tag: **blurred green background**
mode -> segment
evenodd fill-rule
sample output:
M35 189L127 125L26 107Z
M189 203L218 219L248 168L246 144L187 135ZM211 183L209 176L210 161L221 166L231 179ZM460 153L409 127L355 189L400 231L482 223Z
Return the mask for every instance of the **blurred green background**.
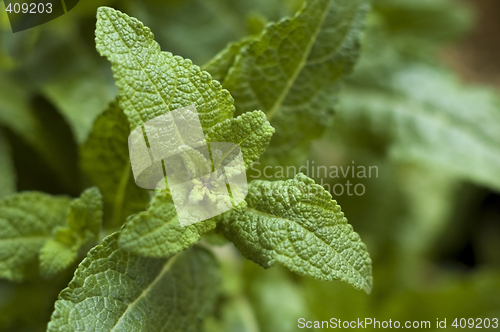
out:
M376 165L379 171L378 178L352 180L365 186L365 196L335 196L350 222L366 244L373 260L374 286L372 294L366 295L341 282L320 282L295 275L279 267L265 270L244 259L229 245L215 248L224 270L223 291L215 315L206 321L206 331L299 331L297 319L315 320L373 318L380 320L427 320L446 319L449 327L455 318L500 318L500 161L500 105L498 98L500 82L500 3L496 0L375 0L367 21L361 57L353 73L347 80L338 103L335 120L327 134L314 144L307 159L316 161L316 165ZM78 146L85 141L95 119L117 95L109 63L95 52L94 39L95 13L98 6L111 6L139 19L153 31L162 49L192 60L195 64L203 65L229 42L261 31L266 23L294 13L301 5L301 0L279 0L231 1L227 0L113 1L82 0L71 12L42 26L12 34L3 3L0 12L0 197L16 191L33 190L76 196L89 184L79 168ZM19 285L0 280L0 331L44 331L58 294L71 279L74 268L52 280L33 280Z

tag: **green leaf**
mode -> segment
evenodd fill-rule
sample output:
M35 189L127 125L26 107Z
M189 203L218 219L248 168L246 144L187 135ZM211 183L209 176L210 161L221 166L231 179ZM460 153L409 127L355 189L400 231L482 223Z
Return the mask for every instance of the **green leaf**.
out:
M211 312L214 304L220 279L217 262L209 252L200 248L194 248L168 259L155 259L136 256L119 248L117 232L104 239L103 244L92 249L76 271L75 276L66 289L61 292L48 327L48 332L82 330L105 331L198 331L204 316Z
M214 126L206 136L207 141L212 142L227 142L234 143L240 146L246 168L248 169L253 162L258 160L261 154L263 154L270 141L275 130L268 122L264 113L260 111L255 111L240 115L236 118L226 120Z
M132 129L151 119L168 111L195 104L204 130L208 130L218 123L233 117L234 110L233 99L227 90L222 89L220 83L212 79L209 73L202 71L190 61L160 50L160 46L155 42L153 33L138 20L109 7L99 7L97 14L96 37L96 48L102 56L106 56L111 63L119 93L120 105L128 117Z
M121 247L126 250L138 255L159 258L167 257L184 250L198 242L203 234L215 228L216 222L213 218L184 227L180 225L175 207L169 194L165 191L158 191L147 210L130 217L125 224L122 230L119 241Z
M431 42L448 42L462 35L472 27L472 12L467 4L450 0L408 0L404 1L392 0L376 0L374 3L375 12L383 16L385 27L391 34L393 39L402 38L407 38L411 43L420 40L428 44ZM425 20L421 19L425 16Z
M266 268L273 266L276 262L281 263L294 272L321 280L341 280L349 283L356 288L370 292L372 285L371 260L365 246L349 224L337 204L326 190L304 175L300 173L293 179L273 182L265 181L252 181L246 200L249 206L243 211L234 211L223 215L221 228L225 236L232 241L245 257Z
M282 163L288 159L291 150L296 155L298 150L305 150L311 140L320 137L330 122L337 91L344 75L350 72L356 60L359 49L359 41L364 18L368 8L368 0L311 0L292 18L284 19L275 24L268 25L260 36L241 49L222 85L229 90L234 98L238 114L258 109L265 112L270 122L276 129L276 133L270 145L268 154Z
M214 218L185 227L180 226L174 205L167 191L157 191L153 200L147 210L129 218L123 227L120 239L120 245L125 249L140 255L152 257L168 257L189 247L198 242L203 234L215 228L216 222ZM247 113L233 119L229 119L214 126L206 136L208 142L230 142L240 145L244 159L245 166L249 167L252 162L257 160L264 151L274 131L266 119L265 114L259 111Z
M76 261L77 257L77 251L74 245L64 243L58 240L50 239L44 245L41 249L40 254L40 272L44 277L49 278L54 276L67 268ZM66 242L69 238L65 238Z
M55 79L43 86L44 92L47 96L58 108L67 120L73 130L77 143L83 143L92 129L94 121L97 117L115 97L115 92L112 88L102 76L100 71L96 70L89 70L79 73L74 73Z
M125 115L116 103L112 103L106 111L97 118L88 139L80 150L81 166L84 171L101 191L106 205L105 216L111 226L118 226L122 224L127 216L143 211L150 199L148 192L136 185L131 170L128 147L129 124Z
M497 174L500 167L500 116L498 112L500 101L495 95L487 90L470 87L466 88L460 84L455 76L442 69L419 63L414 63L403 69L399 68L392 73L384 84L371 85L351 84L341 99L342 105L339 120L346 129L354 130L364 124L362 129L373 135L385 138L388 142L388 153L394 160L421 163L447 172L461 178L495 189L500 188L500 179Z
M14 166L11 155L11 149L2 132L0 130L0 198L16 191L16 174Z
M229 71L233 65L237 55L240 53L240 50L254 40L254 37L250 36L251 37L246 37L239 41L230 43L212 59L201 68L211 74L213 79L217 80L222 82L227 75Z
M310 317L311 313L305 300L305 294L300 284L293 280L287 270L281 267L276 267L271 270L263 270L254 264L255 268L259 268L262 272L249 276L246 270L245 276L249 284L248 295L251 301L257 319L259 323L260 331L265 332L272 332L276 331L285 332L293 332L297 331L297 320L290 318L306 317Z
M90 239L97 240L98 238L102 223L102 216L103 212L102 201L102 196L99 190L95 187L85 190L79 198L72 201L70 205L70 210L68 216L68 220L69 228L84 239Z
M37 192L24 192L11 195L0 200L0 227L2 231L0 235L0 277L18 281L28 277L32 271L36 271L36 265L40 262L40 274L46 277L51 277L66 268L74 262L79 248L98 236L102 219L102 206L100 194L96 187L84 191L81 197L72 201L69 197L61 196L54 196Z
M52 231L59 226L64 226L66 222L66 216L70 202L70 198L61 196L52 196L36 192L25 192L8 196L0 200L0 253L0 277L12 280L21 280L29 274L31 267L37 263L37 259L40 250L48 240L52 238Z
M56 228L53 233L53 239L47 241L41 250L40 255L40 272L45 277L51 277L70 266L76 259L79 248L93 240L97 240L100 232L102 221L102 197L97 187L86 189L79 198L75 199L70 203L66 226Z

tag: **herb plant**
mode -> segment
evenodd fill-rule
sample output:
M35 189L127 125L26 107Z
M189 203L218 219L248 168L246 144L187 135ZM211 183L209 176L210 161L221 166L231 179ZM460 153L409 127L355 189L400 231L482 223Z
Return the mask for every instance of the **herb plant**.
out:
M74 22L60 23L62 42L48 38L53 32L23 32L22 38L7 37L0 50L0 274L0 296L0 331L296 331L299 318L314 321L374 316L389 319L430 318L427 308L447 308L452 301L465 304L470 293L480 299L469 315L499 314L500 303L490 300L500 293L496 268L474 275L471 290L458 276L450 282L456 287L426 298L417 291L430 251L449 231L457 200L464 197L463 180L494 190L500 188L498 151L500 119L497 96L487 89L465 86L437 58L442 44L460 36L470 23L469 10L450 1L342 0L281 1L271 5L266 1L255 1L264 15L252 11L247 18L248 33L242 33L237 19L249 11L249 2L234 4L221 0L184 7L179 3L167 5L151 0L143 3L107 1L111 7L82 3L72 11ZM241 148L249 182L246 201L222 215L181 228L169 190L144 190L135 184L129 160L128 133L160 114L195 104L207 142L232 142ZM354 160L379 166L380 178L366 180L367 194L333 197L329 187L337 181L299 172L290 177L264 176L266 168L302 166L312 158L329 165L339 162L354 168ZM413 316L395 309L400 302L406 310L416 303L423 303ZM173 25L174 16L169 9L196 22ZM354 217L368 249L342 212ZM47 54L29 47L28 36L45 47ZM469 312L451 308L443 314L448 318ZM207 20L207 10L222 13L223 19ZM69 45L59 64L49 59ZM129 12L152 24L151 30ZM33 316L26 317L22 308L24 302ZM28 160L38 160L40 167L31 167ZM375 289L372 274L372 257L375 263ZM261 176L256 180L251 170L258 170ZM176 54L190 54L194 61ZM95 35L88 33L95 22Z

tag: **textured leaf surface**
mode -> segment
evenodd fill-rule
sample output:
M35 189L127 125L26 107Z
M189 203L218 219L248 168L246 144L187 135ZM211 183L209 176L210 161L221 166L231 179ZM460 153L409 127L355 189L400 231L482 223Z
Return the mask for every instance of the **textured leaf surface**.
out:
M68 287L60 293L48 330L64 332L83 331L200 331L200 325L204 316L211 311L216 297L219 280L218 267L217 263L211 254L201 248L193 248L168 260L139 257L120 249L118 245L118 232L104 239L103 243L90 251L87 258L81 263Z
M119 93L120 105L128 117L132 129L153 118L166 112L190 105L195 104L204 130L208 130L218 123L233 116L234 110L233 99L227 90L222 89L221 84L211 78L210 74L201 70L190 61L160 50L160 46L155 42L153 33L139 21L111 8L105 7L99 7L97 14L96 37L96 47L100 54L107 57L111 63Z
M174 205L167 191L157 191L153 201L147 210L129 218L125 224L120 237L120 245L125 249L137 254L152 257L166 257L186 249L200 240L201 235L215 228L216 221L212 219L184 227L180 225ZM229 119L214 126L207 136L207 141L218 142L231 142L239 145L244 157L245 166L247 167L263 153L274 131L263 113L259 111L244 114L234 119Z
M169 194L164 191L158 191L147 210L140 213L129 218L122 229L119 242L121 247L136 254L152 257L167 257L186 249L199 241L202 234L215 228L216 224L215 220L211 219L184 227L180 225L174 204Z
M382 86L351 85L341 100L342 112L338 115L344 126L353 130L364 124L367 131L380 137L385 137L389 143L389 154L397 160L410 161L433 166L465 179L496 189L500 188L499 172L500 168L500 116L498 112L500 102L494 94L484 90L471 88L465 89L454 76L440 69L421 64L416 64L405 69L395 71Z
M235 99L237 111L241 113L256 110L263 110L276 130L276 134L271 143L268 154L284 161L289 159L290 152L305 148L311 140L320 136L330 121L337 90L344 75L350 71L357 57L362 24L368 5L366 0L310 0L296 16L268 26L263 34L241 49L223 83Z
M43 246L52 236L52 231L56 228L65 224L70 198L66 197L56 197L36 192L26 192L8 196L0 200L0 277L12 280L21 280L28 274L30 267L36 269L37 259L40 250Z
M237 118L229 119L214 126L206 136L207 141L212 142L227 142L234 143L240 146L246 169L250 166L252 162L257 161L268 145L274 132L274 129L267 120L265 114L260 111L255 111L240 115Z
M102 192L106 206L105 215L110 225L117 226L124 222L125 218L144 209L150 199L147 191L138 187L134 181L130 165L128 146L128 136L130 132L129 124L125 115L117 104L113 103L105 112L98 117L86 143L80 149L81 161L81 167Z
M1 131L0 132L0 198L16 191L16 174L13 163L11 155L11 150L9 145Z
M340 207L327 191L302 174L298 174L294 179L273 182L265 181L253 181L246 199L248 206L246 210L224 214L221 228L226 237L231 240L244 256L266 268L273 266L277 262L283 264L294 272L321 280L332 280L336 279L348 282L356 288L370 292L372 285L371 260L365 246L349 224L341 211Z
M166 257L186 249L200 240L201 235L215 228L216 221L212 219L184 227L179 223L174 205L167 191L157 191L153 201L147 210L129 218L125 224L120 237L120 245L125 249L137 254L153 257ZM213 142L230 142L240 145L244 158L246 168L263 153L274 131L266 119L265 114L259 111L244 114L236 118L227 120L214 126L207 136L207 140Z

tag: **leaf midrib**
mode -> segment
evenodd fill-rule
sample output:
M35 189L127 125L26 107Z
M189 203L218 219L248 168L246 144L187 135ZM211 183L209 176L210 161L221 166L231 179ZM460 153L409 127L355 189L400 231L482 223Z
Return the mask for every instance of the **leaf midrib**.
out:
M246 211L250 210L251 213L259 214L269 218L279 219L283 220L287 222L293 222L308 232L313 234L315 238L319 239L323 243L329 248L333 251L337 253L356 273L360 278L363 282L364 286L369 290L369 285L366 280L366 277L362 275L360 271L353 266L343 255L317 235L313 232L294 220L279 216L274 215L267 212L261 211L254 208L248 207ZM339 225L332 225L332 227L340 226ZM278 253L274 249L273 250L277 255ZM287 237L290 242L291 242L290 237ZM287 231L288 234L288 228Z
M166 273L170 271L170 269L176 261L179 256L179 253L169 259L160 272L147 288L145 288L142 292L133 302L129 304L127 309L124 312L118 319L116 323L110 331L110 332L119 331L115 329L120 325L121 320L125 318L132 308L141 300L146 297L146 296L153 288L163 277Z
M298 65L291 78L286 83L285 87L273 106L267 114L268 121L270 121L281 107L282 104L303 68L305 67L308 58L319 34L329 11L328 10L324 10L321 18L318 23L315 31L307 46L305 51L302 56L301 60ZM333 0L330 0L325 8L330 8ZM298 18L298 16L295 17Z
M164 114L170 112L170 106L164 98L158 89L157 85L153 81L149 74L142 65L137 56L133 54L127 44L123 38L121 33L115 26L114 22L106 11L105 13L114 30L120 38L123 43L127 48L129 52L128 53L135 61L140 68L143 73L154 88L157 94L160 98L167 109L167 110ZM185 144L184 140L182 136L178 130L178 126L174 125L178 137L183 144ZM137 111L134 107L142 122L141 126L142 125L147 122L142 117L141 112ZM175 86L174 91L177 87L178 77L176 77L175 82ZM126 24L130 26L129 22L125 20ZM153 38L152 43L157 43ZM159 54L162 55L163 52L160 50ZM171 117L175 121L175 117Z

